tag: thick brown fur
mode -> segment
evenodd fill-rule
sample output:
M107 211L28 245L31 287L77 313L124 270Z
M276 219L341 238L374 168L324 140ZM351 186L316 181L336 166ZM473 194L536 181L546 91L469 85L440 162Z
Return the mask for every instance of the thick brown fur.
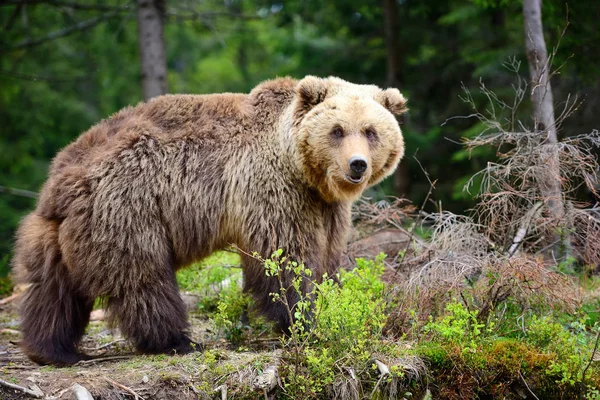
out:
M71 364L82 358L76 348L87 324L95 297L105 297L108 311L125 336L143 352L189 352L196 348L189 338L186 311L178 291L174 271L231 244L266 257L280 247L292 258L305 263L316 277L335 274L346 243L351 203L367 188L393 172L404 152L403 137L392 113L404 112L405 100L397 90L350 84L340 79L307 77L299 82L288 78L264 82L249 94L169 95L123 110L90 129L56 156L35 211L23 220L18 232L13 267L20 282L30 284L21 305L23 348L38 363ZM281 305L271 302L268 294L279 290L276 279L266 277L261 263L243 255L245 286L254 295L260 310L286 328L290 323ZM370 162L363 181L355 184L346 179L349 156L361 154ZM344 137L332 137L333 127L341 127ZM366 130L376 131L376 137L366 137ZM290 302L297 301L290 292Z

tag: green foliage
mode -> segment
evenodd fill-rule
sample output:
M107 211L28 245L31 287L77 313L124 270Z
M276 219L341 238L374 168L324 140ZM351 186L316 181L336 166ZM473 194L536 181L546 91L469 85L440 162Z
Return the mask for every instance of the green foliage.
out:
M285 351L290 362L285 364L282 373L286 398L306 398L319 397L349 368L355 371L368 371L374 354L381 353L391 356L397 355L399 350L395 345L384 341L382 332L386 322L386 303L384 299L384 285L381 280L385 255L380 255L374 260L357 259L356 267L350 271L342 271L335 279L325 276L319 282L303 264L286 258L281 250L276 250L269 259L263 260L267 276L277 278L280 283L280 291L272 294L273 300L282 304L294 320L289 336L283 339ZM296 305L288 303L288 294L291 289L300 298ZM398 366L391 366L392 376L403 377L403 369ZM308 293L302 290L306 287L313 287Z
M556 355L545 372L549 375L557 378L557 382L562 384L575 385L583 380L583 370L589 361L592 350L592 344L590 338L585 329L585 324L581 321L572 321L567 328L548 317L541 317L533 316L530 323L527 333L526 340L539 349ZM598 327L593 330L597 332Z
M219 300L214 320L217 327L224 330L226 339L238 344L244 337L244 327L241 320L245 311L246 313L252 300L249 295L242 292L241 287L234 285L226 288L219 293Z
M478 319L478 309L470 310L462 303L453 300L446 304L444 314L434 320L430 317L417 334L413 330L408 338L418 336L417 354L429 361L439 385L454 389L454 379L477 376L479 386L465 387L477 394L479 387L493 387L493 382L497 382L506 377L523 376L537 387L537 394L582 394L585 388L590 396L594 395L594 387L600 376L600 372L594 363L589 363L598 329L595 325L590 331L586 325L587 316L561 314L541 317L532 312L514 311L510 306L503 309L501 316L490 317L485 322ZM455 371L461 371L462 377L454 376ZM587 377L582 373L588 365ZM505 395L498 391L497 396ZM505 336L498 334L505 331ZM567 322L560 323L561 319Z
M211 312L215 311L220 300L220 294L228 290L233 291L238 287L242 277L239 255L226 251L221 252L217 252L198 263L186 268L180 270L177 274L177 281L181 290L200 295L201 300L198 306L200 311L205 312ZM232 291L231 296L235 295Z
M440 337L444 341L454 345L459 345L463 352L471 352L476 351L478 343L481 337L483 328L485 328L485 324L481 323L477 320L478 310L469 311L462 303L454 301L446 304L446 309L447 315L441 317L439 321L435 321L430 317L430 322L423 327L424 331ZM493 328L490 325L488 329Z
M13 286L12 282L9 277L4 277L0 276L0 297L2 297L10 294L13 288Z

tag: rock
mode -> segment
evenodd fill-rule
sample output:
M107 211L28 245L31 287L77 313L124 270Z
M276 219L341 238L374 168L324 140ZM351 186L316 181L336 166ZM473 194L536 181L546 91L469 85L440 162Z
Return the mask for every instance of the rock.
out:
M103 321L105 318L105 311L102 309L96 309L98 310L93 310L90 315L90 321Z
M263 391L267 393L274 389L278 381L278 377L277 366L268 366L263 372L263 373L257 376L252 383L254 390L258 390Z
M71 390L73 394L73 399L76 400L94 400L93 397L87 389L77 383L75 383L71 386Z

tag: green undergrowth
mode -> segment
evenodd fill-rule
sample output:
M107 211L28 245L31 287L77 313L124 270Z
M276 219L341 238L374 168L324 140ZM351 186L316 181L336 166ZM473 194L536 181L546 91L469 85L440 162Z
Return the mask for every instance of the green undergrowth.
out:
M199 311L210 313L216 311L219 302L220 294L225 290L241 286L242 272L240 265L240 258L238 254L227 251L223 251L215 253L201 261L181 270L177 274L177 279L180 289L185 292L190 292L199 296L199 302L198 307Z
M461 302L452 299L445 307L446 313L435 320L431 318L419 331L420 335L416 345L417 354L429 361L430 375L440 397L450 399L475 398L519 398L519 392L531 396L533 392L539 398L567 399L574 398L600 399L596 393L600 383L600 371L596 361L591 360L598 330L598 325L586 326L587 317L581 314L569 315L564 314L539 316L532 312L519 315L504 315L501 319L495 316L485 321L478 319L477 310L470 310Z
M242 345L244 341L254 339L262 334L271 332L271 325L253 309L251 296L242 290L242 272L239 255L229 251L221 251L213 254L202 261L177 272L177 281L182 291L191 293L198 296L197 313L209 317L223 336L234 345Z
M318 279L302 264L288 258L278 250L270 258L262 260L269 279L278 279L280 290L271 297L292 316L295 322L288 335L281 336L279 371L281 384L276 398L405 398L422 396L428 389L437 398L451 399L490 398L518 399L523 398L572 398L600 399L600 363L591 359L599 330L598 313L600 302L596 296L589 295L573 310L567 311L561 307L531 299L526 309L511 295L482 312L481 297L476 297L471 286L440 294L436 301L440 311L430 315L418 315L417 310L406 310L411 316L408 323L399 324L393 318L401 304L405 305L402 292L386 286L382 281L384 256L371 260L357 259L355 269L340 272L337 276ZM178 274L183 289L209 296L200 302L200 310L213 320L222 335L239 349L247 349L245 343L267 331L273 335L264 321L248 311L252 303L239 284L230 283L240 272L235 255L224 253L208 259L200 265ZM581 289L590 293L598 289L598 282L589 277ZM300 300L296 305L287 302L290 293L295 293ZM388 370L383 373L378 364L384 364ZM205 289L212 284L217 290Z

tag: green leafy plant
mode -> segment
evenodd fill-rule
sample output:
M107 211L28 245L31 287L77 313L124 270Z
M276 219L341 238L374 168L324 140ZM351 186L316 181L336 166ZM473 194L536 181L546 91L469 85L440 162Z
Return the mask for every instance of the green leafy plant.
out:
M381 280L385 255L380 255L374 260L357 259L355 268L350 271L342 271L335 277L315 277L305 265L289 259L278 249L269 259L263 260L267 276L278 279L280 291L271 294L274 301L282 305L293 322L288 336L282 339L287 362L283 367L282 375L286 396L290 398L310 398L326 392L334 383L347 378L345 371L369 371L375 354L384 354L392 357L398 354L398 346L384 340L383 329L387 320L384 292L385 286ZM386 383L404 378L404 366L392 365ZM295 305L289 303L289 291L293 291L299 300ZM376 384L369 374L367 381ZM304 288L312 288L308 292Z
M480 338L481 340L482 330L486 324L480 323L477 319L478 310L469 311L462 303L454 301L447 304L445 309L449 313L435 322L430 316L430 322L424 326L424 331L429 332L452 344L460 346L463 352L474 352L477 348Z

